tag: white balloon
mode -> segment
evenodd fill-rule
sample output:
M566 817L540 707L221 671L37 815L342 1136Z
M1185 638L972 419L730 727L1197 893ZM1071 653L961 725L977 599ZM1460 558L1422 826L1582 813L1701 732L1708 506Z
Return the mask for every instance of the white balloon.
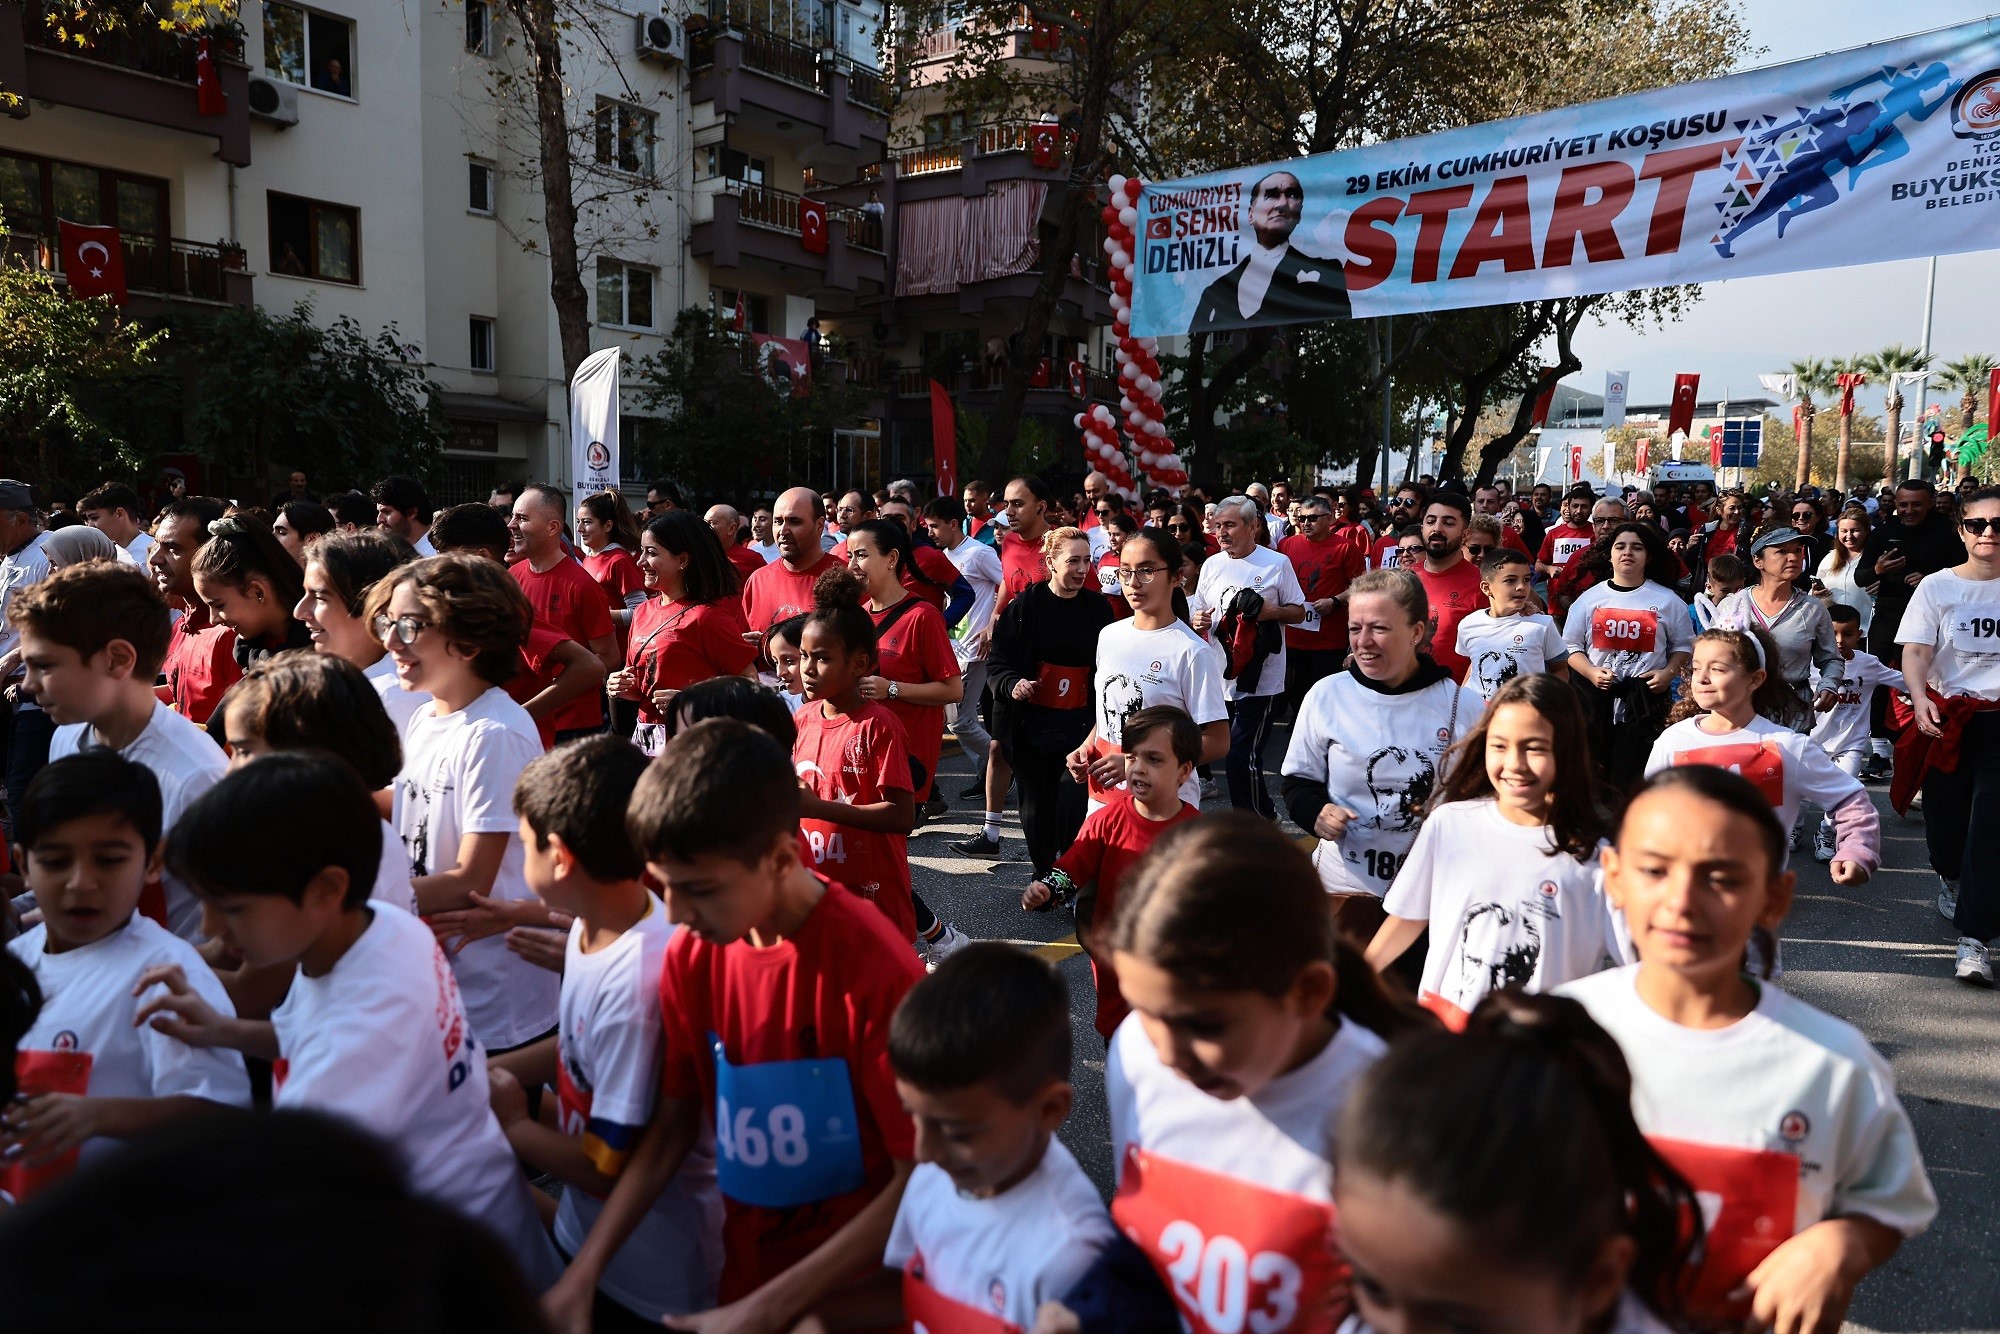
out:
M1137 372L1136 367L1129 361L1120 365L1119 370L1120 379L1132 380L1136 378Z
M1101 246L1108 255L1115 253L1118 248L1118 244L1114 237L1107 236Z
M1121 225L1128 229L1133 228L1137 221L1137 212L1135 208L1127 207L1120 209L1118 219Z
M1134 385L1148 398L1153 397L1158 386L1156 382L1142 372L1134 378Z
M1116 193L1121 191L1127 182L1127 178L1121 174L1115 174L1108 178L1107 184L1111 192Z
M1119 402L1120 411L1131 412L1135 406L1134 400L1127 395L1121 395Z
M1114 309L1113 316L1114 322L1120 325L1129 325L1130 317L1130 313L1128 309Z
M1074 417L1073 421L1075 427L1081 429L1084 424L1084 414L1079 412Z

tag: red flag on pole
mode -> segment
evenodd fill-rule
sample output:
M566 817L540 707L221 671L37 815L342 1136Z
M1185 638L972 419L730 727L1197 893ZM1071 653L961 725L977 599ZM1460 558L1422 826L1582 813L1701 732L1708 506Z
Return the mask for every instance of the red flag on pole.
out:
M1639 437L1636 443L1635 471L1642 474L1648 470L1651 439L1647 437Z
M1858 372L1851 373L1841 373L1835 378L1842 391L1840 412L1844 415L1851 415L1854 410L1854 390L1866 381L1866 374Z
M1670 437L1676 430L1685 433L1691 432L1693 418L1696 406L1699 374L1676 374L1667 430Z
M1793 421L1796 444L1802 448L1807 445L1807 433L1806 420L1803 405L1795 405L1793 409Z
M1542 387L1535 402L1530 424L1532 429L1545 425L1552 407L1553 397L1558 383L1555 373L1556 367L1543 366L1540 373Z
M804 250L809 253L824 255L828 252L827 219L827 207L825 201L813 199L802 199L799 206L800 233Z
M1029 146L1032 165L1039 169L1050 169L1056 166L1059 158L1060 126L1053 124L1037 124L1029 128Z
M1711 428L1709 432L1710 462L1713 468L1721 467L1724 435L1722 427L1718 425Z
M128 297L119 233L115 226L96 226L59 221L59 242L63 271L67 278L71 297L79 299L108 295L117 306L125 304Z
M2000 368L1996 368L1989 372L1989 388L1986 423L1988 438L1992 438L1996 430L1996 423L2000 423Z
M930 383L934 465L939 496L957 496L959 488L957 473L955 413L949 394L941 383L934 379Z
M1581 481L1583 470L1584 447L1580 445L1570 445L1569 450L1568 470L1570 483L1574 484Z
M198 40L196 63L196 88L198 113L203 116L221 116L227 114L228 105L213 58L211 38L203 37Z
M746 331L748 322L746 300L745 293L739 288L733 314L734 330L740 333Z

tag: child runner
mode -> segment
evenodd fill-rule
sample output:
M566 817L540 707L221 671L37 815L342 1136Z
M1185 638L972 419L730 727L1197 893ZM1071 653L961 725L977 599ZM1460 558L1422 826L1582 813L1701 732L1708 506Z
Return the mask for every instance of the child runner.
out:
M1154 706L1132 715L1125 723L1122 744L1126 765L1126 786L1086 818L1075 842L1057 861L1047 880L1032 881L1023 892L1022 908L1036 911L1060 899L1074 903L1078 937L1089 956L1097 994L1096 1029L1108 1041L1129 1011L1120 994L1109 952L1099 943L1100 932L1114 920L1120 884L1130 868L1166 830L1199 814L1179 793L1200 754L1200 731L1184 711L1168 706Z
M1698 633L1713 627L1717 609L1723 601L1741 591L1748 581L1748 568L1738 556L1726 552L1714 556L1707 564L1704 588L1693 597L1691 608L1692 622Z
M550 1285L560 1264L535 1212L527 1186L487 1101L486 1055L468 1024L449 965L429 927L398 908L369 898L380 853L380 819L372 797L342 761L309 751L263 757L229 775L190 810L170 853L176 872L197 888L224 941L255 969L299 968L288 995L268 1021L231 1018L193 989L194 970L177 965L155 967L143 979L168 989L143 1005L139 1017L193 1047L229 1047L274 1061L274 1108L317 1111L348 1119L388 1142L406 1167L413 1188L487 1227L508 1250L535 1291Z
M193 559L192 576L195 587L213 622L235 631L234 657L239 668L283 650L312 646L305 627L291 613L302 597L301 566L258 519L237 513L209 524L211 537Z
M217 1011L233 1013L225 989L191 946L135 911L161 851L160 790L148 768L103 749L54 761L39 772L15 807L16 835L42 920L7 944L12 956L31 970L44 1001L9 1070L20 1080L19 1101L9 1101L0 1120L0 1194L16 1203L71 1171L81 1156L94 1157L120 1141L213 1104L249 1107L250 1089L243 1062L233 1054L196 1052L133 1020L147 971L163 965L183 967Z
M568 1255L579 1250L658 1103L661 1058L660 969L675 928L660 900L643 884L644 864L624 831L625 813L648 758L624 739L602 736L570 742L528 765L514 793L529 885L548 907L572 915L562 979L560 1034L533 1069L490 1067L494 1110L523 1164L564 1184L555 1212L555 1239ZM721 1264L722 1204L716 1189L712 1139L705 1135L634 1234L614 1256L600 1281L595 1327L599 1331L656 1327L663 1316L710 1309ZM559 1103L554 1127L532 1116L519 1073L554 1084Z
M647 756L657 756L665 745L664 713L677 692L704 679L742 674L753 663L757 648L747 642L735 575L706 526L689 511L670 511L651 520L640 537L637 567L643 575L646 597L633 609L623 664L605 683L614 700L633 703L637 711L632 739Z
M580 1328L606 1264L675 1174L707 1121L715 1126L718 1176L726 1211L720 1323L786 1329L880 1260L912 1165L913 1130L894 1088L886 1050L893 1009L922 973L904 932L800 861L801 786L783 749L766 735L734 719L698 723L674 739L638 782L625 827L664 890L670 918L683 926L667 944L661 979L661 1010L666 1026L661 1104L547 1306L558 1328ZM700 1327L671 1317L669 1328Z
M7 608L9 623L20 632L26 688L57 725L49 750L51 761L88 749L104 747L151 769L162 795L162 830L171 830L185 808L227 770L227 758L202 729L159 702L152 687L169 640L169 610L154 585L132 567L100 562L67 568L18 592ZM140 910L191 944L203 939L200 902L170 877L154 877L142 898Z
M1330 1329L1345 1313L1345 1274L1331 1247L1334 1131L1357 1077L1384 1052L1385 1039L1422 1021L1415 1010L1392 1000L1357 952L1337 937L1327 895L1305 854L1272 824L1248 813L1225 811L1169 832L1134 869L1108 937L1123 994L1133 1010L1111 1042L1105 1078L1118 1185L1111 1211L1121 1230L1151 1259L1193 1334L1222 1334L1250 1327L1279 1334Z
M1760 706L1783 708L1794 702L1789 686L1766 669L1772 651L1762 630L1710 629L1696 638L1688 708L1707 711L1674 723L1657 738L1647 764L1648 775L1670 766L1710 765L1734 771L1752 782L1771 804L1784 828L1793 830L1801 805L1810 799L1836 827L1829 875L1837 885L1865 884L1880 863L1879 815L1859 779L1836 766L1830 756L1807 737L1771 720Z
M399 736L427 695L398 688L394 662L370 628L366 605L369 590L393 570L416 559L415 550L401 539L381 529L329 534L314 545L305 564L302 596L292 613L304 625L314 648L323 653L337 655L363 671L388 711Z
M1627 806L1615 842L1603 851L1607 894L1626 919L1640 962L1565 986L1617 1040L1632 1071L1635 1119L1658 1150L1706 1197L1706 1259L1690 1305L1696 1319L1796 1330L1837 1329L1856 1285L1931 1222L1937 1207L1908 1118L1896 1097L1893 1071L1858 1030L1744 974L1740 964L1754 926L1775 932L1790 906L1795 879L1785 868L1785 833L1766 796L1746 779L1712 765L1688 765L1653 774ZM1731 1298L1747 1287L1749 1302Z
M1832 708L1820 711L1810 734L1812 741L1825 751L1841 771L1858 780L1871 752L1871 717L1878 688L1902 686L1902 675L1862 648L1864 637L1861 613L1852 606L1836 602L1828 607L1838 649L1846 661L1845 677L1833 684L1816 683L1817 688L1833 690ZM1815 828L1814 854L1817 861L1830 862L1836 849L1833 819L1825 815Z
M433 697L408 723L393 812L419 904L426 914L480 908L479 920L453 919L459 942L451 960L476 1035L493 1052L504 1052L550 1033L556 1028L557 979L510 952L497 934L514 925L546 924L546 915L525 884L511 796L520 773L543 749L534 722L500 685L513 675L533 614L517 584L496 561L450 553L399 568L377 589L386 606L373 625L394 660L400 684Z
M863 697L862 683L878 675L875 623L861 605L859 582L843 568L831 568L815 588L816 609L803 627L801 668L806 704L794 717L799 733L792 752L800 786L801 832L812 854L812 869L876 905L906 941L915 939L917 928L907 856L907 837L914 819L913 784L904 730L886 706Z
M1001 1334L1033 1328L1041 1305L1064 1297L1116 1236L1109 1215L1078 1163L1054 1134L1069 1115L1073 1097L1067 986L1047 963L1002 942L971 944L911 989L890 1024L888 1054L899 1095L915 1121L917 1158L878 1275L819 1308L817 1331L900 1326L899 1322L945 1334Z
M772 627L766 640L765 654L770 660L779 683L778 692L790 713L796 715L805 704L802 671L802 638L808 616L800 615L788 618Z
M1537 610L1533 589L1533 564L1524 554L1499 547L1488 554L1481 566L1481 591L1489 601L1487 609L1470 612L1457 626L1455 652L1469 663L1463 683L1490 701L1501 685L1515 677L1550 672L1566 677L1568 649L1552 617Z
M1419 1001L1458 1031L1485 994L1513 986L1539 993L1599 970L1607 954L1621 954L1598 879L1597 846L1608 825L1596 799L1585 723L1573 689L1549 674L1514 677L1502 686L1466 740L1383 903L1388 917L1366 950L1369 964L1385 970L1429 930Z
M1670 706L1668 692L1674 676L1688 665L1694 633L1686 605L1674 590L1674 561L1655 525L1624 523L1612 529L1604 552L1588 551L1572 566L1585 576L1604 575L1576 598L1564 621L1568 663L1583 690L1592 731L1592 753L1604 778L1615 792L1622 793L1643 773L1646 750L1664 727Z
M1664 1334L1681 1323L1683 1282L1698 1235L1685 1224L1700 1215L1694 1192L1644 1139L1631 1111L1632 1077L1616 1044L1573 1000L1500 991L1481 1003L1464 1034L1417 1033L1399 1041L1361 1078L1340 1123L1335 1160L1341 1253L1352 1266L1358 1321L1347 1334L1411 1328L1532 1329L1546 1334ZM1491 1109L1487 1115L1467 1117L1467 1107Z

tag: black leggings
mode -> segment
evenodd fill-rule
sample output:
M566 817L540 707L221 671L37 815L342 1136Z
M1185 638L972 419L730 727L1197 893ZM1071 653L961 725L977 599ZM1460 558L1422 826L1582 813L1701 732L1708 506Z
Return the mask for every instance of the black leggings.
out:
M1942 878L1959 882L1958 907L1953 921L1959 935L1985 942L2000 937L2000 712L1979 712L1970 719L1962 735L1957 769L1950 773L1931 771L1924 779L1923 788L1927 846L1932 867Z
M922 897L912 890L912 899L917 930L920 937L929 934L937 924L937 918Z
M1036 879L1045 878L1059 858L1074 841L1085 817L1086 790L1067 775L1065 757L1075 747L1063 748L1059 742L1037 741L1017 735L1010 749L1019 793L1019 806L1024 838Z

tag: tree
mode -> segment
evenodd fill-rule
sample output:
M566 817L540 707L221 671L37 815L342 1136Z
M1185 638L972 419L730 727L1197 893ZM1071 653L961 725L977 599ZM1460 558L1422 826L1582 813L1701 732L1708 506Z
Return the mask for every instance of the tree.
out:
M1804 429L1803 438L1799 446L1794 479L1794 490L1802 489L1809 481L1812 439L1818 399L1838 392L1835 364L1820 358L1806 358L1792 362L1788 369L1795 382ZM1767 431L1766 439L1772 438Z
M1894 485L1899 476L1899 453L1901 416L1904 400L1901 390L1904 378L1928 370L1935 361L1931 355L1901 344L1891 344L1860 359L1861 368L1881 381L1885 388L1884 485Z
M1845 494L1848 488L1852 450L1853 406L1853 390L1866 381L1868 373L1864 365L1865 357L1849 356L1832 360L1831 365L1841 389L1839 434L1834 469L1834 487L1837 492Z
M1936 382L1943 392L1958 392L1960 396L1959 434L1969 432L1977 422L1982 396L1987 393L1991 382L1991 372L2000 364L1992 356L1981 353L1969 353L1944 364ZM1988 421L1987 427L1990 438L1995 425Z

